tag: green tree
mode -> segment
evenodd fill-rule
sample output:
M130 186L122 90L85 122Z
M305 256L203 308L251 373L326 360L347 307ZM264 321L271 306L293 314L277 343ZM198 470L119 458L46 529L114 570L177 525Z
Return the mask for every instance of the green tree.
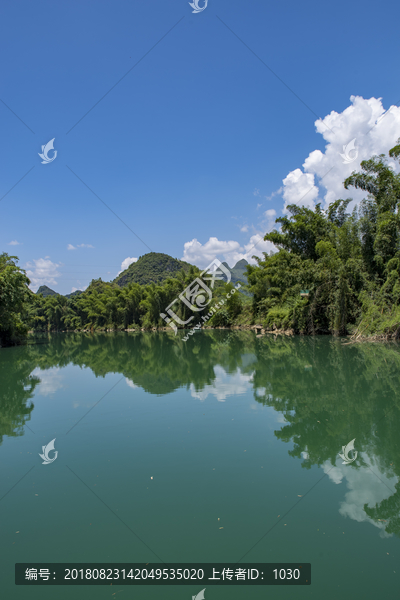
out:
M22 321L21 314L24 308L24 305L30 292L28 288L30 281L26 275L25 271L16 265L17 257L2 253L0 256L0 346L5 345L18 343L26 334L28 329L26 324Z

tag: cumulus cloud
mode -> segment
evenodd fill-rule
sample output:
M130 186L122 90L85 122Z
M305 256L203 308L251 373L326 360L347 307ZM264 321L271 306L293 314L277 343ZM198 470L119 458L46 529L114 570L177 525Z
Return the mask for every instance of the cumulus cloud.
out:
M310 153L301 167L290 172L283 181L284 212L289 204L296 204L313 208L318 200L325 208L336 199L351 197L357 202L367 195L361 190L344 190L343 182L352 172L360 170L360 162L374 155L387 154L389 149L394 146L400 135L400 108L392 105L386 113L380 98L365 99L359 96L350 96L351 104L341 113L333 111L323 119L318 119L315 123L316 129L326 142L325 151L315 150ZM347 162L342 155L346 154L345 148L354 140L355 150L348 152L350 159L355 158L352 162ZM398 173L399 165L394 161L389 159L389 163Z
M315 204L314 202L318 196L319 192L318 188L314 183L314 174L308 173L303 173L299 168L287 174L289 175L283 180L283 198L285 202L285 210L288 204L295 204L313 208Z
M263 252L267 252L274 251L276 248L271 242L263 240L265 233L255 233L250 239L248 243L242 246L236 241L222 241L215 237L211 237L205 244L201 244L196 238L184 244L184 253L182 260L186 261L195 265L202 269L206 267L216 258L226 262L231 268L240 260L245 259L250 263L255 263L253 255L261 257Z
M118 274L119 274L128 268L130 265L138 260L138 258L128 257L124 259L121 264L121 269Z
M55 279L61 275L57 270L61 265L57 263L53 263L49 258L40 258L27 263L26 268L27 275L31 281L31 287L34 292L42 285L48 285L57 286L57 280Z
M184 244L184 253L182 260L195 264L200 268L204 268L216 258L221 258L231 266L233 266L239 260L243 258L239 242L235 241L223 241L219 240L215 237L210 237L208 241L204 244L202 244L195 238Z
M20 245L22 244L16 240L14 240L12 241L7 245L9 245L13 246Z
M77 248L71 244L68 244L67 249L68 250L74 250Z

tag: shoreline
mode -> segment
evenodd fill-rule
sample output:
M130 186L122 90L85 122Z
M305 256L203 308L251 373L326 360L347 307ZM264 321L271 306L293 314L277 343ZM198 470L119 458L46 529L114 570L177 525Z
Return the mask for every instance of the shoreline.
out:
M301 331L296 333L293 329L267 329L261 325L256 324L254 325L234 325L230 327L221 327L203 326L201 329L205 331L210 330L241 331L253 331L258 339L267 335L293 337L313 337L313 335ZM112 333L167 332L173 333L172 329L168 326L162 327L143 328L139 327L135 328L100 328L51 331L41 331L29 330L28 334L33 335L37 334L58 333ZM377 334L364 336L359 334L336 335L332 332L316 334L315 335L324 335L340 338L347 344L351 344L361 342L379 342L400 341L400 331L398 330L389 334ZM178 329L178 331L183 333L189 330L183 329Z

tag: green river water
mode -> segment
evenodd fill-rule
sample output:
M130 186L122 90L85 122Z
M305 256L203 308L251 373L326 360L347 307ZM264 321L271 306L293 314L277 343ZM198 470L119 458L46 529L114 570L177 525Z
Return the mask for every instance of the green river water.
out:
M48 335L26 346L0 349L0 557L1 599L117 599L190 600L205 587L204 600L275 599L362 600L400 598L400 347L394 344L345 344L343 340L327 337L306 338L256 337L252 332L219 330L198 332L185 343L168 332ZM125 585L117 580L107 586L15 586L14 563L163 563L234 563L241 567L251 563L312 563L312 585L302 586L200 585ZM54 437L57 459L45 466L38 454ZM356 460L343 465L341 448L355 438Z

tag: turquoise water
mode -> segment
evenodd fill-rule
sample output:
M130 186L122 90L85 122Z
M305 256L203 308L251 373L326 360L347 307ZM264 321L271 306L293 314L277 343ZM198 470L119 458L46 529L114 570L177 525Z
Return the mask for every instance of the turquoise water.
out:
M60 334L43 338L33 345L0 350L0 441L1 581L2 597L15 599L96 598L189 599L206 586L205 599L340 599L398 598L400 593L400 488L400 348L395 345L372 344L348 345L330 337L306 338L256 337L252 332L199 331L185 344L169 333L109 334ZM312 586L296 587L224 586L202 585L132 587L115 582L110 586L14 586L14 565L18 562L163 562L168 563L307 562L312 563ZM345 465L339 455L343 446L355 438L356 461ZM56 461L43 466L39 453L55 437Z

